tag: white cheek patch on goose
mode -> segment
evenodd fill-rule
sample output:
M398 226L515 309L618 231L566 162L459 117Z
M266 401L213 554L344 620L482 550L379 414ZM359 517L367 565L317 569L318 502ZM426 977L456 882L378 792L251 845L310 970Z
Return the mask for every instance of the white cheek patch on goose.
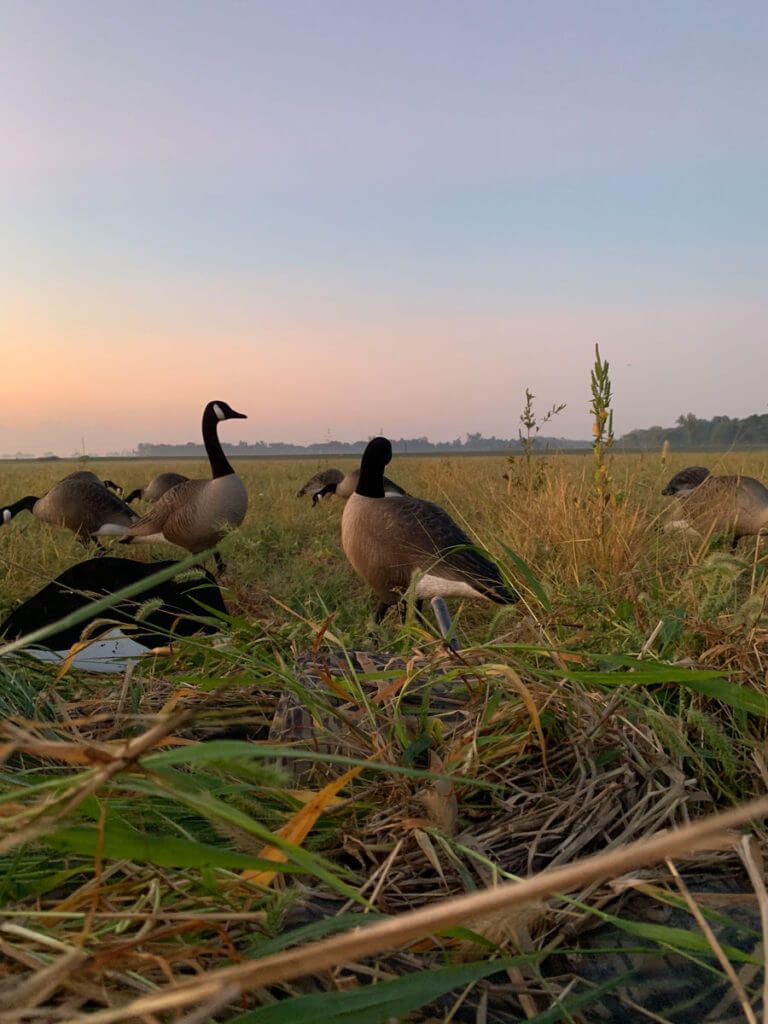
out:
M218 420L224 420L226 417L224 412L218 404L214 402L213 409Z
M11 510L7 508L3 510L2 518L4 523L10 522L12 518Z

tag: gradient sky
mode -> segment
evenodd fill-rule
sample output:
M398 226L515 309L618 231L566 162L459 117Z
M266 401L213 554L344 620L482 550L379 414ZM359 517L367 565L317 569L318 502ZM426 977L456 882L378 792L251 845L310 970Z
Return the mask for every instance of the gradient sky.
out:
M617 432L674 420L679 413L744 415L768 410L768 5L756 2L516 2L512 0L269 0L0 0L0 324L5 388L0 416L0 452L69 452L131 449L141 440L196 441L204 401L221 397L250 418L222 429L227 440L351 440L377 433L445 439L473 431L513 437L526 385L542 406L567 401L553 433L589 437L588 377L595 341L613 366Z

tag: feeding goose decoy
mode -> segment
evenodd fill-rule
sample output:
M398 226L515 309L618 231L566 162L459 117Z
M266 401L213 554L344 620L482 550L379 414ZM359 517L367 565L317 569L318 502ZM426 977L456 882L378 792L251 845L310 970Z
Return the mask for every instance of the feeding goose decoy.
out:
M667 532L680 530L697 535L705 535L715 530L733 534L732 545L735 549L740 537L757 535L768 531L768 489L757 479L747 476L713 476L705 467L688 467L673 477L661 492L665 495L673 495L679 499L679 510L665 526Z
M296 497L300 498L305 494L311 494L313 507L326 494L334 491L338 485L344 478L344 473L337 469L332 468L320 471L313 476L298 490Z
M442 632L445 637L452 625L443 598L455 596L485 599L501 604L513 604L520 596L507 588L497 566L474 550L473 542L443 509L429 502L408 496L393 496L384 500L383 470L392 458L391 444L386 438L378 437L370 441L363 454L357 487L347 502L342 519L342 545L353 568L378 594L379 602L374 618L379 623L390 606L398 602L409 586L414 573L421 573L415 587L416 600L431 599Z
M297 497L301 497L306 493L311 494L313 506L326 495L333 493L340 497L347 499L355 492L359 479L360 472L359 468L345 474L337 469L329 469L316 473L297 493ZM407 492L385 476L383 479L385 496L401 495L406 496Z
M41 497L29 495L0 509L0 520L6 524L22 511L29 511L37 518L46 523L62 526L74 532L84 544L90 539L105 536L121 536L138 518L137 514L115 494L111 492L97 476L89 471L77 471L62 479Z
M108 479L102 479L90 470L79 470L69 474L63 479L68 480L77 480L90 481L98 483L122 497L123 487Z
M244 414L236 412L224 401L210 401L204 409L202 421L202 434L212 473L212 479L192 479L176 485L161 496L149 512L140 519L123 536L120 543L173 543L195 554L213 546L230 530L242 524L247 510L248 497L244 482L235 472L225 456L218 437L218 423L225 420L247 418ZM219 572L224 568L220 555L216 551L214 556Z
M662 491L662 495L683 497L688 495L710 475L710 471L706 467L690 466L680 471L671 478Z
M126 503L130 503L137 498L150 501L155 501L172 488L181 483L187 482L189 478L181 474L170 472L165 472L155 476L145 488L137 489L133 490L125 499Z
M177 636L188 637L197 633L212 634L219 628L209 620L212 613L226 614L223 597L212 575L201 567L184 570L181 579L172 578L150 585L135 597L121 601L107 610L73 626L58 630L27 650L41 661L60 662L84 634L94 640L73 659L74 667L92 671L123 671L127 660L146 654ZM86 560L71 567L12 612L0 626L0 635L8 642L28 635L65 617L100 598L152 576L176 564L170 561L145 563L121 558L104 557ZM104 628L88 629L97 619L104 620Z

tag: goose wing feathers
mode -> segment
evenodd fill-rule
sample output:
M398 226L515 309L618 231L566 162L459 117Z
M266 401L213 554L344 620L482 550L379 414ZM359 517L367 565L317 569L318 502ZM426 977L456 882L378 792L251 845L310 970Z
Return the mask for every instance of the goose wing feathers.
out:
M58 483L37 502L34 514L44 521L64 526L82 535L95 533L106 524L128 527L137 520L137 514L113 492L107 489L97 477L86 472L73 474Z
M208 480L200 479L196 480L188 480L173 487L162 495L147 513L133 524L126 537L137 538L162 533L170 538L170 533L175 532L174 527L186 528L191 522L198 504L203 499Z
M201 551L217 543L229 529L240 525L245 517L248 501L247 491L241 478L233 473L219 478L189 480L174 487L161 496L151 510L128 531L121 541L127 543L142 539L146 542L164 541L176 544L194 552Z
M183 475L171 472L159 474L153 478L144 490L143 495L144 499L153 500L158 499L169 490L181 483L186 482L189 478Z
M388 550L392 552L396 561L399 557L407 574L401 585L407 585L412 572L417 569L448 579L468 583L491 600L502 603L511 602L516 599L505 586L498 567L471 547L475 544L445 511L433 503L407 496L386 500L375 499L369 508L377 520L374 528L381 531Z

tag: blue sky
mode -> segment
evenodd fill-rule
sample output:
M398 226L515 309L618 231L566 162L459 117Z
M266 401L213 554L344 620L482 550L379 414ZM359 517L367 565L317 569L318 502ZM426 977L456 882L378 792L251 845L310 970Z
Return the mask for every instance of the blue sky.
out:
M768 367L767 219L768 10L759 3L319 3L79 2L3 3L4 38L0 49L0 285L11 397L0 417L0 450L72 450L84 434L93 450L130 447L140 440L194 438L203 402L219 396L250 413L243 437L307 441L331 434L348 440L378 431L443 438L474 430L512 436L526 385L546 404L567 401L556 432L587 437L588 372L595 341L614 366L617 429L671 422L681 411L745 415L768 407L762 380Z

